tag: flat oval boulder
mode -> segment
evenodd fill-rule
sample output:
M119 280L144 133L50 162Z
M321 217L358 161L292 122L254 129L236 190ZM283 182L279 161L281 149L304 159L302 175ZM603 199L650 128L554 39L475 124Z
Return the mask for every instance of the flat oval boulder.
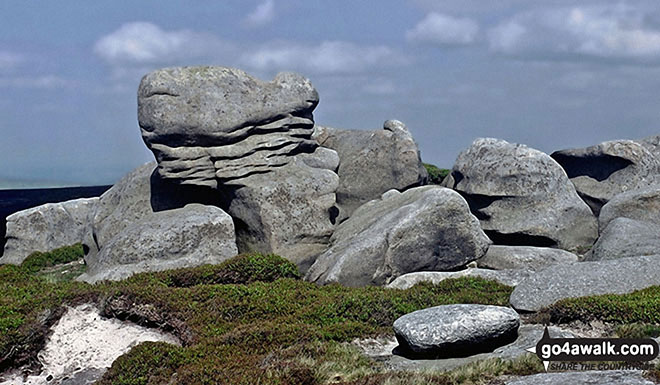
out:
M498 306L471 304L456 304L439 306L416 311L402 316L395 321L393 327L402 354L419 357L460 357L490 351L515 340L520 322L520 316L511 308Z
M515 288L510 298L510 304L519 311L536 311L549 306L562 299L607 294L626 294L652 286L660 285L660 255L623 258L613 260L589 262L578 262L570 264L553 265L527 278Z
M530 276L533 272L529 270L520 269L502 270L495 270L476 268L470 268L459 271L445 272L416 272L405 274L396 278L396 279L386 286L385 288L405 290L419 283L426 282L437 284L448 279L455 279L465 277L478 277L488 280L492 280L504 285L514 287L526 278Z

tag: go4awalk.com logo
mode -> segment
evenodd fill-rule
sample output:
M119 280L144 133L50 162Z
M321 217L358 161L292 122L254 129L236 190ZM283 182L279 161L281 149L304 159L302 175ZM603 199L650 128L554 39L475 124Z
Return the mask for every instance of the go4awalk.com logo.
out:
M543 336L536 346L526 350L534 353L543 361L545 370L573 370L648 369L653 366L647 363L656 358L659 353L658 343L652 339L593 338L551 338L546 326ZM608 362L617 362L616 364Z

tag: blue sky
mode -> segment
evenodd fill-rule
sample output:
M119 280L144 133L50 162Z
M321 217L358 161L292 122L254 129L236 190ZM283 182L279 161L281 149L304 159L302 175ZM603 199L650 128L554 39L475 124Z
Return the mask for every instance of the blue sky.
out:
M153 158L141 141L136 115L136 91L141 76L156 68L179 65L221 65L241 68L265 81L280 71L297 71L311 79L322 99L314 114L318 124L344 128L379 129L387 118L405 121L418 143L425 161L450 168L459 152L477 137L488 136L526 144L546 152L619 138L632 139L657 134L660 121L660 4L656 1L415 0L315 1L289 0L104 1L88 2L62 0L34 2L3 0L0 6L0 180L31 180L37 183L83 185L113 183L131 169Z

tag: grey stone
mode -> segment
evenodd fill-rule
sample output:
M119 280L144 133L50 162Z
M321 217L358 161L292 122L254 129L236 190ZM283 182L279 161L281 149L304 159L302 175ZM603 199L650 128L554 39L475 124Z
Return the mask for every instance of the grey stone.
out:
M460 153L452 170L452 179L446 182L465 197L474 213L481 221L481 226L496 244L538 246L551 246L569 250L575 250L592 245L597 236L597 226L595 217L588 207L580 198L562 168L548 155L523 145L509 143L505 141L491 138L481 138L474 141L468 149Z
M35 251L46 252L60 247L67 246L82 242L85 234L87 217L98 202L99 198L84 198L58 203L50 203L14 213L7 218L6 237L6 242L3 255L0 259L0 264L21 264L25 258Z
M500 270L507 269L527 269L537 271L554 264L576 262L579 256L564 250L551 248L522 246L508 246L492 245L488 250L485 256L477 261L478 266L483 268Z
M92 385L101 378L106 371L106 369L94 368L88 368L73 373L70 377L63 379L60 383L60 385Z
M655 383L643 377L642 371L624 371L608 370L606 371L586 371L572 372L542 373L521 377L517 379L506 382L506 385L654 385Z
M553 265L527 278L515 288L510 298L511 305L516 309L522 311L536 311L553 304L562 299L607 294L625 294L652 286L660 285L660 272L659 255L622 258L607 261L579 262L568 264Z
M311 139L314 124L312 112L318 103L318 95L310 81L294 73L280 73L270 82L263 82L238 69L219 67L178 67L154 71L143 78L138 91L138 118L144 141L158 159L158 174L161 178L179 183L213 187L248 176L257 173L267 172L290 163L295 154L313 152L319 143Z
M337 204L342 209L340 220L350 216L359 206L371 200L379 198L382 194L391 189L404 190L411 187L422 185L427 178L427 173L422 164L418 147L411 134L402 122L394 120L389 120L384 123L384 129L372 131L339 129L319 126L315 128L314 136L322 146L335 150L339 155L340 161L337 173L339 177L339 186L337 190Z
M423 370L446 371L452 370L465 365L490 359L498 358L504 360L514 360L530 354L526 349L534 347L542 337L545 329L543 325L533 324L528 325L521 325L518 330L518 338L513 342L495 349L493 352L475 354L465 357L445 358L420 360L392 354L392 345L397 346L396 338L392 336L391 340L383 343L383 349L389 348L389 351L376 351L376 347L371 348L371 356L376 357L382 362L387 369L398 371L419 371ZM554 338L572 338L577 337L572 333L554 326L550 326L549 329L550 336Z
M657 177L660 172L660 160L641 144L630 140L616 140L585 148L564 150L555 152L551 155L565 170L580 195L590 206L597 216L602 206L615 196L623 192L648 186L657 182Z
M590 253L584 259L589 261L608 260L620 258L638 256L660 254L660 224L644 222L622 217L614 219L610 222L592 248Z
M526 278L530 276L533 272L529 270L520 269L510 270L493 270L477 268L470 268L454 272L418 272L408 273L400 276L386 286L386 288L405 290L421 282L428 282L433 284L437 284L447 279L454 279L464 277L477 277L489 280L492 280L504 285L514 287Z
M414 356L448 357L465 356L492 350L516 340L520 317L513 309L499 306L467 304L438 306L417 311L405 315L397 319L393 325L396 337L400 344L402 353L410 352Z
M197 204L191 204L182 208L153 213L127 226L119 233L103 246L99 253L92 257L86 255L87 272L76 279L92 283L103 280L120 280L140 272L157 271L176 268L197 266L205 264L217 264L236 255L238 251L235 242L234 226L231 217L219 208Z
M242 179L242 187L226 190L228 206L227 212L236 220L238 248L242 252L255 251L278 254L297 264L301 271L305 272L314 261L315 257L327 249L330 238L335 228L333 217L336 217L335 193L338 183L338 176L330 170L310 167L309 162L314 164L312 154L294 159L290 164L265 174L255 174ZM332 157L333 152L328 155L327 150L319 148L317 162L323 162L323 158Z
M609 223L616 218L623 217L653 223L660 225L660 184L629 191L617 195L601 208L599 219L599 228L601 232L606 229Z
M642 145L646 149L658 159L660 159L660 135L654 135L636 141Z
M438 186L424 186L408 190L403 193L393 190L385 193L381 199L371 201L358 208L349 219L338 226L331 239L332 246L317 259L306 275L307 280L323 284L336 282L349 286L380 285L386 284L402 274L418 271L451 270L462 266L484 255L491 242L479 227L478 219L471 215L464 199L454 191Z

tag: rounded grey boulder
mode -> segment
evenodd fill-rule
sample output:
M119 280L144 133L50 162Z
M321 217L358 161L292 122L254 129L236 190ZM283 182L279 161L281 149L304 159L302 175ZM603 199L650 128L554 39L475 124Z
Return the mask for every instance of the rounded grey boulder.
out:
M460 153L453 168L448 184L466 198L474 214L480 219L482 228L495 243L505 245L550 246L570 250L574 250L592 245L598 235L596 219L590 209L577 194L575 188L560 165L547 155L539 151L520 144L512 144L502 140L487 138L481 138L474 141L468 149Z
M610 222L585 258L585 260L590 261L610 260L619 258L639 256L660 254L660 224L639 221L623 217L619 217Z
M612 221L617 218L622 217L653 223L660 225L660 184L647 187L628 191L617 195L605 204L601 210L598 218L600 231L603 232Z
M236 255L238 251L235 241L234 227L231 217L219 208L197 204L190 204L182 208L153 213L126 227L104 245L98 254L84 257L88 267L87 272L77 279L92 283L102 280L120 280L139 272L156 271L207 264L217 264Z
M337 151L340 160L337 172L339 179L339 186L337 190L337 203L341 210L340 221L350 216L361 205L371 200L379 198L382 194L391 189L403 190L423 184L427 177L427 173L422 164L418 147L411 134L402 122L395 120L389 120L384 123L384 129L372 131L339 129L320 126L315 127L314 137L323 146Z
M427 357L461 357L491 351L515 340L520 322L520 317L513 309L499 306L468 304L438 306L417 311L404 315L395 321L393 327L403 355Z
M403 193L393 190L388 191L379 199L364 204L347 220L338 226L331 239L332 246L318 257L307 273L306 279L321 284L338 283L348 286L383 285L406 273L420 271L452 270L465 265L483 256L491 242L480 228L478 221L470 212L466 202L457 192L438 186L424 186L408 190Z
M46 252L60 247L67 246L82 242L85 236L88 214L94 210L99 198L84 198L58 203L50 203L14 213L7 218L6 242L3 255L0 259L0 264L21 264L25 258L35 251Z
M478 266L483 268L500 270L507 269L527 269L535 271L540 270L551 265L561 263L569 263L578 261L577 255L564 250L551 248L524 246L511 246L491 245L488 250L485 256L477 261Z

